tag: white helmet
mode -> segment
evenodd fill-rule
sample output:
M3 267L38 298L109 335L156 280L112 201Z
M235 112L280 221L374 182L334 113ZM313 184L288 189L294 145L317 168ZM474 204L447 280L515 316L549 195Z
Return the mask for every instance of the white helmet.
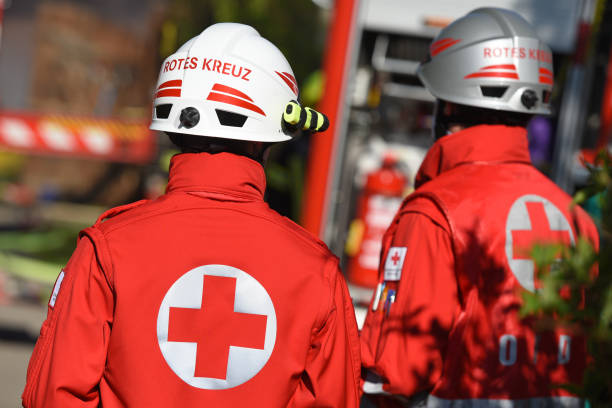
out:
M154 103L153 119L149 129L167 132L248 141L279 142L291 139L291 135L285 134L281 125L283 113L288 102L298 98L298 87L290 65L279 50L250 26L233 23L220 23L211 26L187 42L163 62L159 76Z
M465 105L507 111L535 114L550 114L550 97L553 85L552 53L549 47L539 39L530 24L515 12L498 8L481 8L472 11L443 29L431 44L428 60L419 66L418 75L426 87L436 98Z

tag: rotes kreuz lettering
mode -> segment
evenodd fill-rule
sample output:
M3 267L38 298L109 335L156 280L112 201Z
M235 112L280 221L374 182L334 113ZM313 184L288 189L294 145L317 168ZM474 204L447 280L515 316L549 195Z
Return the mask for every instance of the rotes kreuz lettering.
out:
M546 63L552 63L552 54L549 52L541 49L521 47L485 47L483 50L483 58L508 58L531 59L540 61Z
M250 80L249 76L252 70L243 66L213 58L204 58L201 60L197 57L187 57L183 58L176 58L165 61L162 71L165 72L163 73L181 70L191 70L200 69L202 70L216 72L220 74L239 78L246 81Z

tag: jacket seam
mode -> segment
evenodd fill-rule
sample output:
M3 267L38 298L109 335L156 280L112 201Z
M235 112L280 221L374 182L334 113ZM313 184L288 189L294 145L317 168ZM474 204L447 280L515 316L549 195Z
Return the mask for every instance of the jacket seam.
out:
M307 372L310 355L312 351L311 347L314 343L317 335L324 327L326 321L331 312L326 313L326 309L330 309L330 305L334 302L332 296L324 307L323 302L321 302L314 321L310 330L309 348L305 356L305 359L303 363L303 372ZM328 293L332 294L331 286L327 274L328 265L332 262L334 262L333 258L326 261L323 267L323 284L327 284L328 288ZM294 397L301 380L297 380L295 388L294 386L290 399Z
M38 379L44 360L44 356L46 355L54 336L55 326L56 328L59 316L63 310L66 300L66 296L59 297L53 310L54 311L51 322L47 328L46 333L40 352L36 357L35 365L32 370L32 378L36 380L35 383L38 387ZM30 385L28 396L24 395L24 402L27 401L29 406L33 406L33 400L34 387ZM70 290L74 278L74 274L68 274L66 282L64 282ZM95 251L95 246L92 240L88 237L91 243Z
M449 216L449 212L444 203L436 194L428 191L420 192L417 191L409 196L404 202L400 211L400 213L407 213L413 210L406 210L404 207L411 201L418 198L425 198L431 201L440 211L448 224L450 234L452 238L454 256L456 256L456 252L457 250L455 241L456 233L456 229L452 221ZM432 221L436 221L432 219Z
M361 346L359 338L359 333L357 330L358 339L357 344L355 345L351 344L351 330L349 330L349 323L348 319L354 318L354 311L347 310L346 304L347 303L343 302L343 313L345 314L344 325L345 332L347 335L347 339L349 343L349 355L351 366L351 370L353 373L353 380L355 387L355 400L359 402L360 386L360 375L361 361L360 356L357 356L357 360L360 364L355 364L355 355L353 354L354 350L357 350L357 353L360 353L360 348ZM336 276L336 283L344 286L342 282L338 282L338 278ZM357 371L355 371L355 366L358 366ZM352 348L356 346L356 349ZM342 289L344 292L344 287Z
M407 214L412 214L419 215L426 218L433 224L437 227L442 230L447 234L448 234L450 239L452 240L452 238L450 228L446 219L446 217L444 217L445 222L446 220L446 225L441 224L441 223L431 216L424 211L420 210L410 209L411 210L406 210L402 211L402 215Z
M114 291L115 287L115 272L114 263L110 253L110 249L107 241L103 233L99 229L94 226L86 229L82 231L82 234L88 237L92 243L97 260L104 273L105 278L110 288ZM100 244L101 248L100 248L95 244Z
M199 186L195 186L193 187L190 186L186 187L182 187L179 189L168 191L166 195L180 194L199 193L209 193L220 194L232 197L243 199L248 199L252 201L263 201L263 195L256 193L242 193L235 191L228 191L227 189L203 188Z
M125 220L118 224L102 229L101 227L99 230L105 237L119 229L136 222L145 220L152 217L165 213L180 212L189 211L197 209L205 209L224 210L238 212L254 217L263 219L278 226L296 236L302 241L318 251L323 255L332 255L329 250L316 242L312 242L306 237L288 227L282 220L278 221L271 217L235 208L212 206L192 206L194 207L184 208L160 209L147 213L130 220ZM262 200L260 203L264 203Z
M407 199L402 204L400 211L400 213L409 212L404 210L405 205L413 200L421 197L429 200L437 207L444 217L448 225L453 254L453 258L455 261L453 267L460 303L465 306L465 296L468 294L463 294L461 290L457 260L459 252L459 245L465 246L458 234L456 232L456 228L449 214L449 211L444 202L434 193L430 191L418 191L407 197Z
M333 259L328 259L324 266L324 280L327 285L328 295L327 303L325 309L320 308L317 316L319 321L315 330L316 332L320 332L324 327L327 320L335 307L334 302L334 297L335 277L332 272L333 271L335 272L337 266L337 262Z

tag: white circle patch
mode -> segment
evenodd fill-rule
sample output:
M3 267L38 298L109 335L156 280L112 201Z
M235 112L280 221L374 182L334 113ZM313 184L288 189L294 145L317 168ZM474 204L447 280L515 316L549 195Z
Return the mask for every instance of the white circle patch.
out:
M505 250L509 266L514 275L523 288L531 292L535 292L535 266L530 254L531 248L536 244L546 244L559 243L567 245L574 245L575 241L571 226L563 214L553 203L538 195L523 195L512 204L506 220L506 239Z
M228 389L243 384L252 378L264 367L272 353L276 337L276 317L273 302L264 287L248 273L234 267L223 265L205 265L193 269L184 274L170 287L160 306L157 322L157 336L160 349L166 361L175 374L191 386L203 389Z

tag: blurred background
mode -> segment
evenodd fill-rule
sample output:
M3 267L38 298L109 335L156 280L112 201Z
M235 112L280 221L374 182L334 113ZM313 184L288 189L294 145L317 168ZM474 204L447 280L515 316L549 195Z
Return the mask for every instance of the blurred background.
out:
M28 360L39 331L54 281L75 247L78 231L92 224L105 209L144 198L154 198L164 192L170 156L176 153L165 136L148 130L152 98L161 61L183 43L214 22L233 21L252 25L285 53L300 85L300 101L328 113L333 125L326 133L276 146L266 169L268 185L267 199L272 207L320 236L342 260L360 320L376 280L381 236L404 196L411 191L414 177L432 139L430 135L433 100L415 75L418 63L426 57L429 44L443 26L478 6L498 6L515 10L533 24L541 37L554 51L555 87L552 96L554 115L535 118L529 126L530 150L534 164L570 194L585 184L587 173L583 163L592 160L597 149L608 147L612 130L612 4L605 0L429 0L425 2L393 0L0 0L0 407L18 407ZM585 205L596 219L600 216L596 200Z

